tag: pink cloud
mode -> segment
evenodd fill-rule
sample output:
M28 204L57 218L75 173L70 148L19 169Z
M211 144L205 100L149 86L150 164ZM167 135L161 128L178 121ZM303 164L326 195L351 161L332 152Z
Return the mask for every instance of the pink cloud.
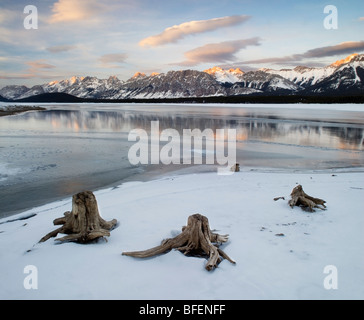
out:
M163 45L169 43L174 43L188 35L197 34L212 31L218 29L236 25L243 23L248 20L250 16L243 15L230 16L219 18L212 19L208 20L192 21L173 26L166 29L161 33L144 39L139 42L139 46L146 46L153 47Z
M221 63L229 61L233 61L236 59L235 54L239 51L249 46L256 46L260 45L260 38L254 36L254 38L239 40L227 41L218 43L208 44L194 49L189 51L184 54L187 60L177 65L190 66L194 66L203 63Z
M104 4L100 4L100 1L94 0L59 0L55 2L52 8L52 15L49 20L49 23L53 23L68 22L76 21L76 22L92 18L105 11L107 8Z
M55 68L55 66L47 63L42 59L34 61L29 61L25 63L30 67L29 70L32 71L36 71L40 69L51 69Z

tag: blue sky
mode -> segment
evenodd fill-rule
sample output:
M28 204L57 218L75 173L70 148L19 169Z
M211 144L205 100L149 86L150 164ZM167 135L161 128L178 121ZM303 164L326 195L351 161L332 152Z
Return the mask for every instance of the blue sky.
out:
M294 67L298 65L323 66L354 53L364 53L364 0L300 1L205 0L74 0L1 0L0 5L0 87L10 84L24 84L28 86L79 76L89 75L104 78L114 75L123 80L127 80L137 71L147 73L186 69L202 70L215 66L240 68L245 71L266 67L277 69ZM38 29L24 29L24 20L29 15L24 13L24 6L33 4L38 10ZM324 20L328 15L323 12L326 5L334 5L338 11L338 29L328 29L324 28Z

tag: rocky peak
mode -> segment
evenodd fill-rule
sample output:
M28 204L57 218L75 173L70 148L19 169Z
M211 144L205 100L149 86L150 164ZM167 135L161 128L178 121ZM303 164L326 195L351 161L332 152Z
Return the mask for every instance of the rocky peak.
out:
M353 53L355 54L352 54L345 58L337 61L331 64L331 66L338 67L344 64L346 64L350 62L359 55L357 53Z
M239 68L233 69L235 68L230 68L228 71L228 72L236 74L244 74L244 72Z
M235 83L240 81L242 76L244 75L244 72L239 68L233 69L235 68L231 68L227 70L226 70L216 66L209 69L204 70L204 72L215 77L216 80L223 83Z
M146 74L141 72L136 72L131 79L145 78L146 76Z

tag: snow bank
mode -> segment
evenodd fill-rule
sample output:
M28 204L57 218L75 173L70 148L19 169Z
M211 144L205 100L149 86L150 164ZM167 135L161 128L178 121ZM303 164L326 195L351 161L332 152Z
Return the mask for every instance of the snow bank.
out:
M37 243L43 236L55 228L52 221L71 209L71 199L55 202L12 217L26 219L7 222L10 218L0 219L0 299L350 299L364 299L364 255L364 217L363 213L364 197L364 172L349 172L289 173L258 170L247 170L230 176L219 176L214 173L195 174L166 177L155 181L126 183L116 188L95 192L101 214L105 220L118 219L118 227L112 231L108 240L86 245L71 243L57 245L52 239L42 244ZM204 269L206 259L187 257L175 251L149 259L139 259L120 255L124 251L142 250L158 245L162 239L176 236L187 221L188 215L200 213L208 217L211 229L216 229L219 234L230 234L230 240L221 248L238 263L234 265L225 260L211 273ZM291 191L299 182L307 193L327 200L327 211L305 212L298 208L291 209L287 203ZM26 290L24 286L24 268L29 265L35 266L38 273L38 289ZM324 268L330 265L336 267L338 289L326 290L323 281L331 274L324 274ZM276 196L285 196L287 200L272 201Z

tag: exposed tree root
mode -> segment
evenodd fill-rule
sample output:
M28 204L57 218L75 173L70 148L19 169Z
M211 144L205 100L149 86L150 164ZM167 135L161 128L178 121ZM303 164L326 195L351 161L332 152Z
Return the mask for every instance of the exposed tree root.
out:
M208 271L212 270L217 267L223 258L234 264L236 263L223 251L219 247L219 245L228 241L228 235L221 235L211 232L209 225L208 220L205 216L198 214L189 216L187 226L182 228L182 233L174 238L164 240L159 246L144 251L128 252L122 252L123 255L141 258L150 257L164 253L174 249L178 250L186 255L197 256L208 256L208 261L205 267Z

